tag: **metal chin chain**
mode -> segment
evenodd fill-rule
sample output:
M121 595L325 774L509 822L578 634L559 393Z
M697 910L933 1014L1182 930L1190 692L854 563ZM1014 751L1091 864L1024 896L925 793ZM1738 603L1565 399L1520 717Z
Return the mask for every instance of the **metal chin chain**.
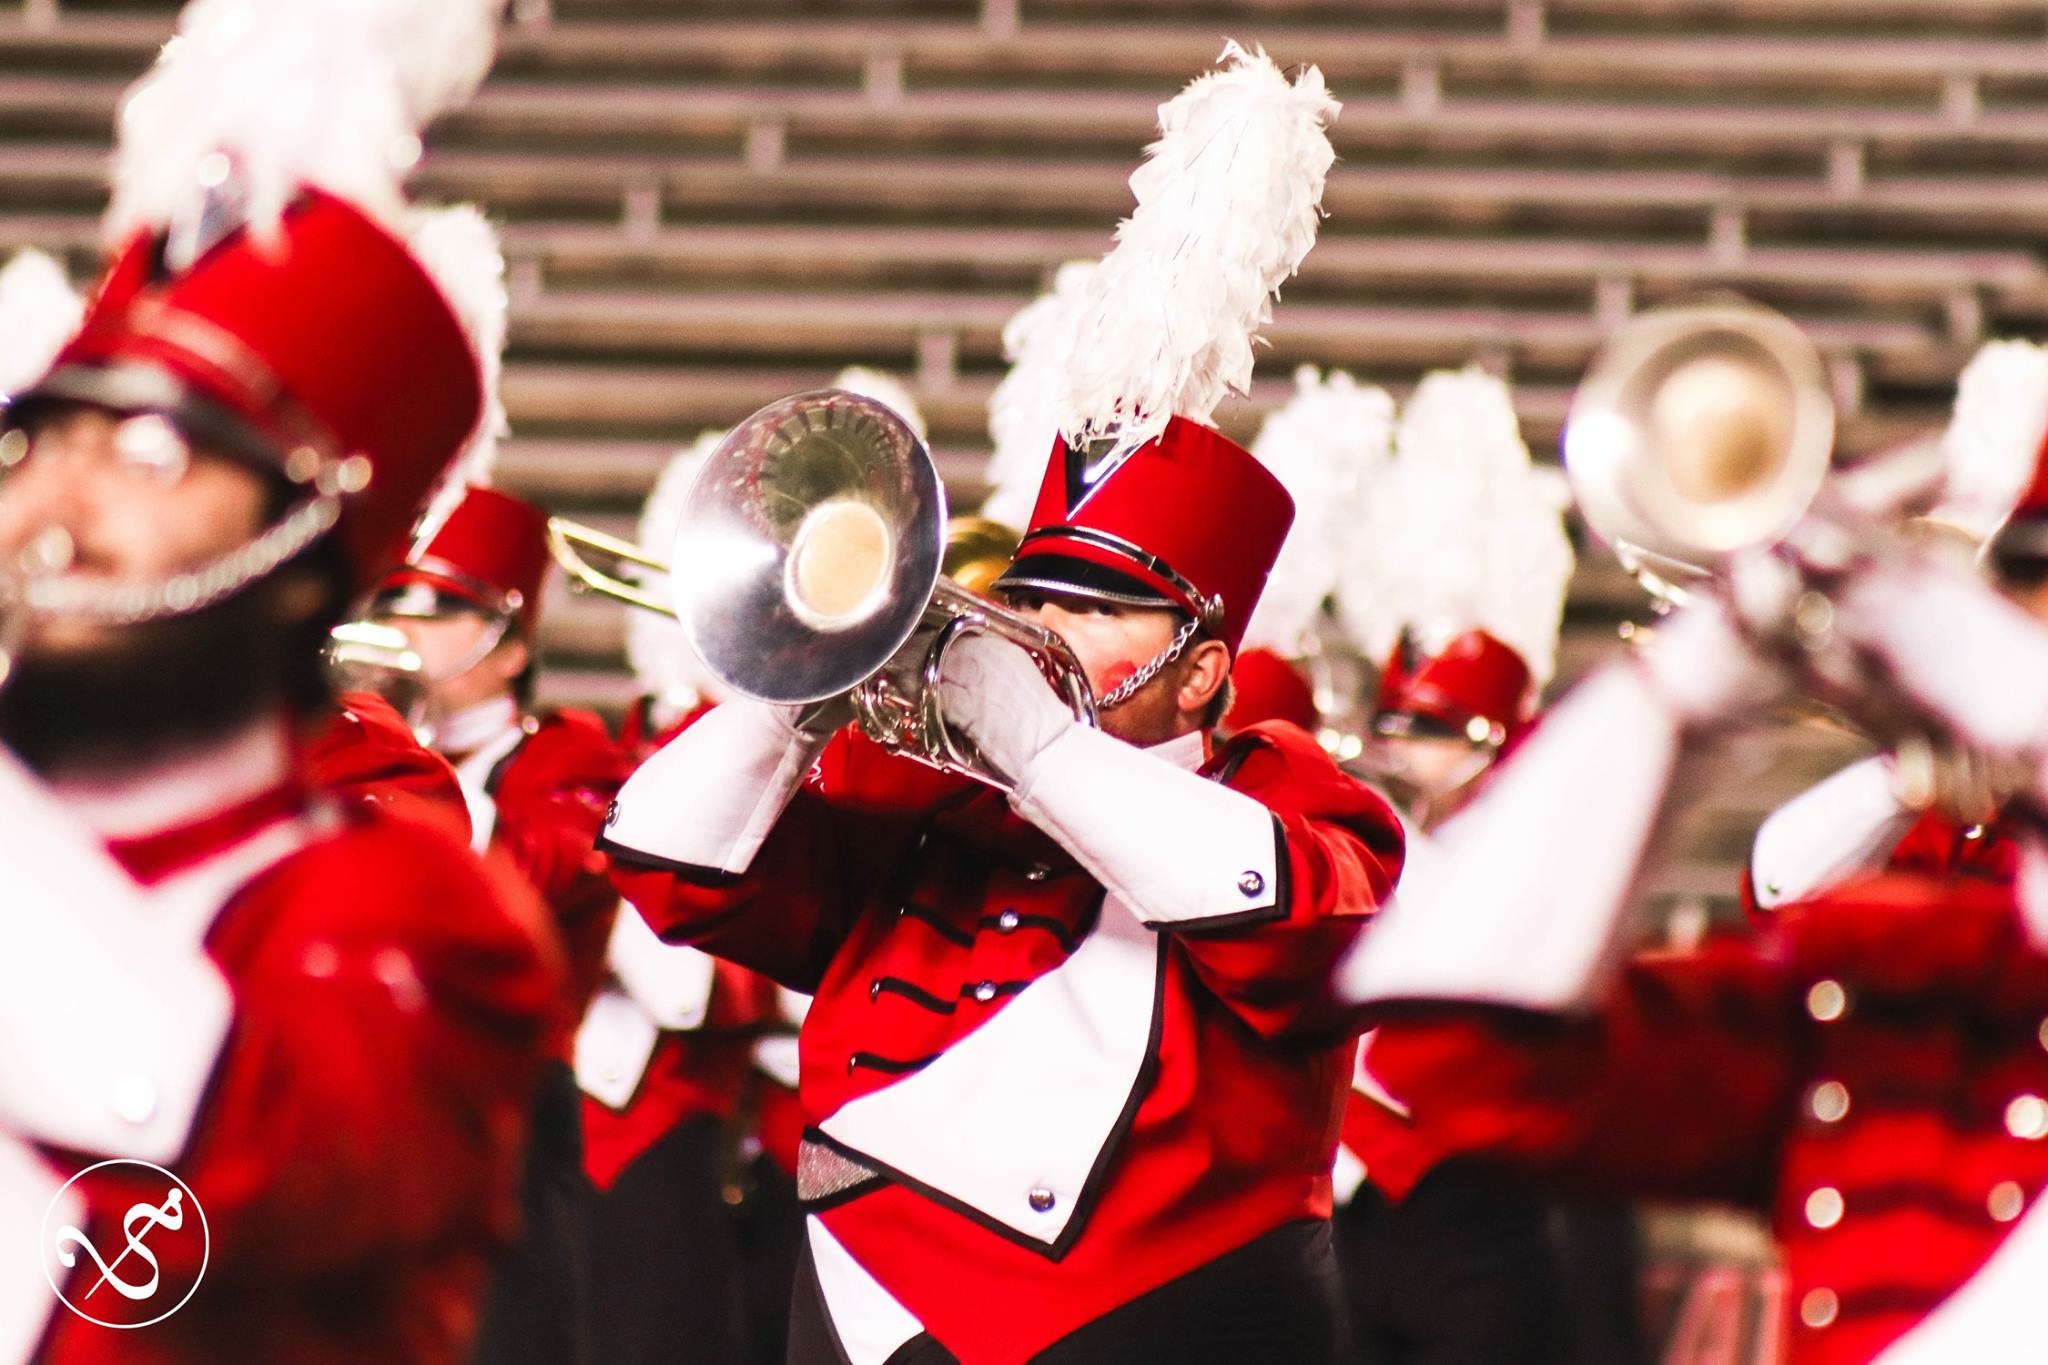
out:
M83 617L103 625L128 626L195 613L220 603L304 552L338 523L342 502L337 494L322 492L301 503L256 538L198 568L149 582L106 584L57 575L27 577L19 587L19 604L31 613Z
M1151 681L1166 667L1181 656L1200 625L1199 619L1191 618L1182 625L1169 645L1132 675L1097 701L1096 708L1098 712L1109 710L1126 702Z

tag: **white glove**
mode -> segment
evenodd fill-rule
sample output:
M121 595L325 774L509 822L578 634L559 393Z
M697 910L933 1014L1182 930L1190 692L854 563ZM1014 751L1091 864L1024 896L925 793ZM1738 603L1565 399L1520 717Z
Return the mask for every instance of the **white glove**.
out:
M1834 627L1841 637L1876 657L1897 687L1916 705L1933 713L1965 741L1994 755L2035 754L2048 747L2048 630L1974 576L1924 560L1883 561L1852 576L1835 599Z
M1033 760L1077 722L1029 654L1019 645L995 635L967 634L948 649L941 676L940 698L943 714L1002 775L1020 783Z
M1655 692L1687 728L1702 728L1752 710L1770 706L1786 695L1788 683L1784 670L1760 654L1736 622L1734 611L1717 597L1701 595L1657 626L1638 658Z
M800 709L741 699L720 705L644 762L621 789L609 813L602 843L611 848L676 864L743 873L797 791L828 735L804 728Z

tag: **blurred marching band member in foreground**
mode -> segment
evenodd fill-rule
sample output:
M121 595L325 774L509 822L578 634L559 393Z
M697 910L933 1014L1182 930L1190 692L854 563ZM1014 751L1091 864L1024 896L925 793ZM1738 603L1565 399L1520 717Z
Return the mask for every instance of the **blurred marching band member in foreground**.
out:
M1480 791L1486 775L1532 724L1534 705L1554 671L1558 631L1574 559L1560 516L1568 495L1553 471L1533 470L1508 387L1481 370L1425 376L1401 414L1393 458L1366 494L1364 511L1339 543L1338 613L1366 653L1385 660L1371 734L1359 767L1392 794L1403 811L1411 866L1428 860L1430 833ZM1369 1037L1364 1041L1339 1148L1337 1235L1357 1360L1373 1362L1562 1362L1571 1358L1608 1307L1574 1315L1567 1292L1588 1248L1561 1246L1562 1229L1581 1225L1530 1180L1480 1168L1430 1146L1428 1125L1373 1080ZM1634 1285L1624 1270L1622 1339L1603 1321L1595 1358L1619 1364L1632 1356L1625 1335Z
M1782 1250L1790 1286L1783 1340L1787 1359L1804 1362L1995 1360L2038 1333L2043 1227L2035 1201L2048 1177L2048 887L2026 871L2042 856L2031 825L2020 836L2016 880L1926 863L1810 886L1777 901L1753 937L1712 936L1695 950L1627 954L1624 907L1679 762L1708 734L1755 718L1809 679L1800 650L1831 646L1870 664L1879 703L1909 707L1929 733L1992 756L2038 804L2048 735L2048 633L1962 569L1921 547L1829 558L1842 539L1820 523L1793 552L1738 558L1726 572L1731 588L1682 608L1638 657L1607 667L1560 704L1476 801L1450 823L1342 974L1345 993L1376 1008L1370 1070L1441 1150L1553 1174L1603 1191L1735 1201L1766 1213ZM1821 583L1833 610L1792 647L1787 603L1810 601Z
M1140 203L1073 334L1070 375L1089 396L1065 404L1024 545L994 591L1071 643L1101 700L1102 731L1079 724L1028 654L1004 639L971 635L951 653L940 704L1015 794L892 757L832 713L736 702L720 707L656 755L627 785L606 836L623 890L662 937L696 943L815 996L801 1039L806 1136L797 1177L810 1219L792 1326L792 1361L1333 1360L1337 1327L1328 1238L1330 1137L1349 1055L1325 1010L1328 970L1396 875L1400 833L1384 803L1342 776L1309 735L1268 726L1210 754L1204 736L1222 709L1228 666L1291 515L1283 489L1249 455L1197 421L1250 372L1249 333L1311 242L1333 108L1313 70L1292 85L1267 60L1231 49L1224 68L1163 109L1164 138L1134 182ZM1184 272L1189 298L1159 297L1162 261Z
M1905 754L1880 754L1851 765L1774 812L1759 830L1743 890L1748 907L1761 915L1819 890L1886 867L2010 883L2016 868L2015 822L1999 809L1983 768L1957 751L1917 745ZM2048 433L2048 351L2025 341L1998 341L1982 349L1960 377L1955 413L1943 439L1948 491L1927 523L1932 532L1953 531L1975 552L1994 583L2023 610L2048 621L2048 463L2036 458Z
M0 448L0 558L24 576L5 610L19 650L0 697L0 853L15 910L6 963L0 1202L10 1228L34 1228L65 1178L110 1156L168 1166L184 1189L145 1166L106 1166L71 1185L50 1215L58 1242L0 1290L0 1354L58 1362L458 1362L473 1331L489 1253L512 1232L526 1107L560 972L535 908L438 827L361 800L336 807L311 788L303 732L325 702L319 645L348 598L376 581L434 481L475 429L483 404L477 357L449 303L405 243L409 220L391 151L473 87L490 60L497 4L193 5L176 42L127 104L108 234L118 251L76 338L8 408ZM66 1290L71 1310L55 1309L44 1274ZM179 1311L136 1331L199 1284Z

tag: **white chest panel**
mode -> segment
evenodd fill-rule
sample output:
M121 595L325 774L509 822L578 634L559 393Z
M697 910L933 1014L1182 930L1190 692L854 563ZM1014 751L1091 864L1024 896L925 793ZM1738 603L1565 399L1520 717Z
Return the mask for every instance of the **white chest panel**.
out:
M1131 1104L1152 1046L1163 950L1160 939L1113 899L1103 906L1096 927L1063 965L1032 982L1001 1011L920 1070L847 1104L819 1126L827 1136L864 1159L884 1166L1042 1245L1056 1245L1080 1206L1086 1184Z

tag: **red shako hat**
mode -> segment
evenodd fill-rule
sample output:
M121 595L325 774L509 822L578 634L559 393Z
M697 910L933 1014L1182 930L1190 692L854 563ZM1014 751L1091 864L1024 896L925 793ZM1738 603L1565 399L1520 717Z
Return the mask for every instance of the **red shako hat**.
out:
M530 639L535 626L543 583L550 564L546 513L532 504L493 488L470 487L442 526L432 532L410 553L405 564L386 576L378 591L379 611L391 615L434 616L450 608L478 610L515 619L522 635Z
M1062 440L1055 444L1032 516L1011 566L997 581L997 589L1042 588L1128 603L1169 605L1189 614L1235 653L1294 517L1293 502L1277 478L1244 449L1211 428L1174 416L1163 433L1120 459L1093 462Z
M1509 740L1526 721L1532 678L1530 666L1515 650L1484 630L1474 629L1458 636L1435 655L1418 661L1408 660L1405 640L1396 650L1383 675L1374 727L1384 734L1410 734L1421 721L1463 735L1472 742L1497 746Z
M437 285L405 245L355 205L310 188L286 210L274 245L238 229L178 273L161 269L161 237L140 234L115 258L77 334L45 378L15 400L16 412L50 401L82 401L124 413L162 413L196 438L301 484L344 495L338 530L355 589L364 586L396 555L428 490L477 426L483 405L479 364L469 339Z

